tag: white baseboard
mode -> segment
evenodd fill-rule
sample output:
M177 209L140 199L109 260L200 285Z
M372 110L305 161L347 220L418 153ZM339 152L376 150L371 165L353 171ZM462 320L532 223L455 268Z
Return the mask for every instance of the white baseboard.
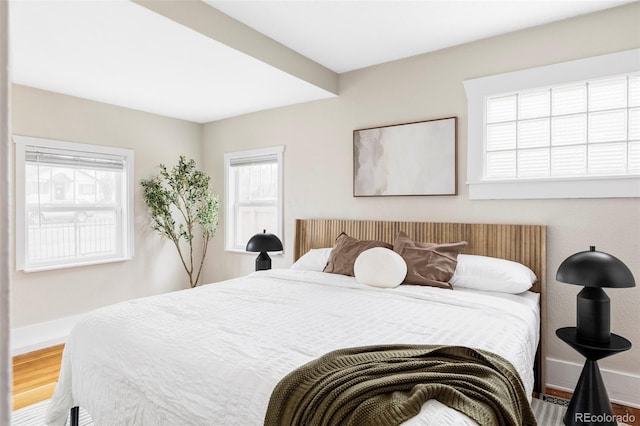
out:
M640 376L601 368L600 371L608 393L610 401L630 407L640 408ZM583 365L551 358L547 358L546 363L546 386L552 388L568 392L573 392L579 378Z
M73 327L83 315L75 315L54 320L21 327L12 328L10 335L11 347L11 356L19 355L63 343L65 343L70 332Z

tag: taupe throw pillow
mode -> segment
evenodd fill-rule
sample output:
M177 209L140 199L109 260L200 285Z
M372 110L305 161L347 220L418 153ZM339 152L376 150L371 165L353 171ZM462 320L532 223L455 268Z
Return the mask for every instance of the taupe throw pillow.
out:
M323 272L354 276L354 263L359 254L368 249L375 247L382 247L392 249L392 245L381 241L365 240L360 240L349 237L344 231L336 239L335 243Z
M399 232L395 239L393 247L394 251L401 255L407 264L407 274L404 283L409 284L424 285L452 289L452 287L448 282L453 275L457 264L457 257L467 244L467 242L448 243L442 244L416 242L411 239L403 232Z

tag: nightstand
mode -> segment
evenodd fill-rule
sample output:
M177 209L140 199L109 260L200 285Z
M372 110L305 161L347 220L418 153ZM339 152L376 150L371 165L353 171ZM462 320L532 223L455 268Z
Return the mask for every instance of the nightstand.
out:
M563 420L565 425L617 425L613 416L613 411L597 362L598 360L630 349L632 345L630 341L618 335L612 333L609 343L590 343L577 337L577 327L564 327L556 330L556 335L562 340L586 358L585 364Z

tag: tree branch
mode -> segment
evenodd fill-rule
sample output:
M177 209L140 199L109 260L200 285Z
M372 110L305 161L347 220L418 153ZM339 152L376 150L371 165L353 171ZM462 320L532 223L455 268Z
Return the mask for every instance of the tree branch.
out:
M152 220L152 228L169 239L174 243L182 264L189 278L190 286L194 287L198 285L208 248L209 241L215 234L217 227L219 206L218 197L209 192L210 178L202 172L197 170L193 159L188 161L181 155L178 164L169 171L164 165L160 165L161 172L156 178L141 181L144 191L144 198L150 212ZM196 223L203 227L203 248L197 272L194 267L194 228ZM187 240L189 252L187 259L180 243L182 236ZM178 211L181 220L177 224L172 212L173 208Z

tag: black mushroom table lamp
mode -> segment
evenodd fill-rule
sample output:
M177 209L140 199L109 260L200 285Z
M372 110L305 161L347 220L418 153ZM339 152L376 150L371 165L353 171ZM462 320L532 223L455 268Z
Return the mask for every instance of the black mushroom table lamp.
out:
M611 405L596 360L630 349L632 343L621 336L610 333L610 300L603 288L618 288L635 287L635 282L632 273L622 261L607 253L596 251L595 246L591 246L590 250L573 254L563 261L557 271L556 280L560 282L585 286L577 295L577 320L576 327L566 327L556 330L557 336L585 357L586 361L575 390L563 420L566 425L616 425Z
M270 233L266 233L265 229L262 233L255 234L248 242L246 247L246 251L253 252L258 252L260 253L256 259L255 266L255 271L271 269L271 259L267 253L268 252L282 251L283 249L282 243L276 235Z

